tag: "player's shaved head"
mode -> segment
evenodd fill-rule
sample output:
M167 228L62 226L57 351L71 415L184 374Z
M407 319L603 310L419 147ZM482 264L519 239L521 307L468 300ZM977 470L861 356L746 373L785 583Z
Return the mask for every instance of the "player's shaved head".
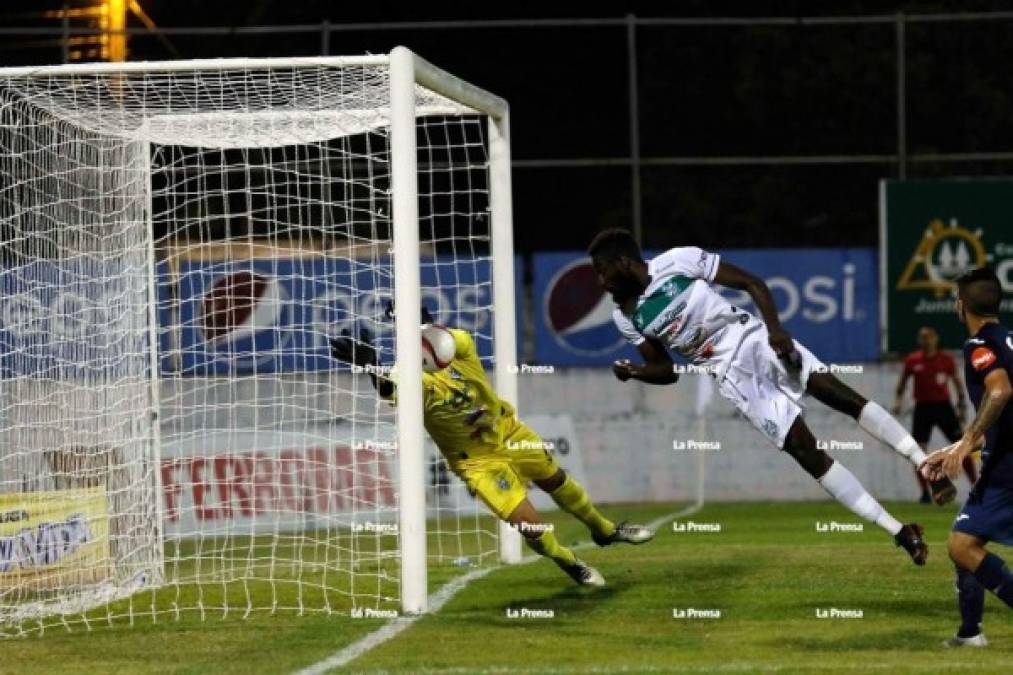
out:
M642 254L639 246L630 232L620 228L609 228L598 233L592 240L588 248L588 253L591 257L606 260L617 260L621 257L626 257L638 262L642 262Z
M1002 296L1002 290L1000 282L995 272L990 268L977 268L966 273L957 280L958 296L962 303L965 311L981 317L998 317Z

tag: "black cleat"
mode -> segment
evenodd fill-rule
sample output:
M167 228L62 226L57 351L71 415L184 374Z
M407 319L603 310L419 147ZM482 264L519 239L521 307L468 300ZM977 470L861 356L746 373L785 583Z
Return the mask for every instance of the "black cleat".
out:
M924 566L928 555L928 547L922 537L924 531L922 527L914 522L903 526L902 530L894 537L897 546L904 548L911 557L914 563L919 566Z
M651 529L640 525L630 524L624 521L618 524L614 532L610 535L606 536L596 533L592 533L592 539L599 546L604 547L618 542L622 542L634 544L641 544L651 540L655 534Z
M949 478L944 476L940 479L930 483L932 498L936 505L942 506L953 501L957 493L957 490Z
M603 587L605 583L604 577L594 568L590 566L578 559L574 564L567 567L562 568L575 582L583 586L598 587Z

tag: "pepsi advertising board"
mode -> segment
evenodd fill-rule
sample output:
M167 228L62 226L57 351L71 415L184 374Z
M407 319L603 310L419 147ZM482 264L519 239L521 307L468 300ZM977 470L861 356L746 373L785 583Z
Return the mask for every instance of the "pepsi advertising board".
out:
M2 353L0 368L3 377L33 376L60 379L83 379L99 377L127 377L147 367L148 313L147 268L143 261L106 260L83 254L61 261L38 260L0 270L0 349Z
M160 299L162 370L198 375L286 372L328 369L339 366L330 356L328 338L347 330L357 337L361 329L367 330L380 350L380 362L390 363L393 351L393 322L384 315L393 293L393 270L370 262L342 258L316 257L297 259L260 259L181 263L174 295L168 266L160 266ZM481 357L492 355L491 266L489 259L461 259L450 256L424 259L421 268L421 300L440 323L468 330L474 335Z
M875 249L844 248L840 249L786 249L718 251L722 258L765 279L773 294L783 324L790 333L827 363L875 360L878 356L878 328L877 259ZM538 363L559 366L604 366L619 358L638 359L635 349L627 345L612 321L614 302L599 286L589 258L582 252L537 253L534 257L534 283L535 359ZM755 314L755 308L747 293L715 286L718 291L732 303Z

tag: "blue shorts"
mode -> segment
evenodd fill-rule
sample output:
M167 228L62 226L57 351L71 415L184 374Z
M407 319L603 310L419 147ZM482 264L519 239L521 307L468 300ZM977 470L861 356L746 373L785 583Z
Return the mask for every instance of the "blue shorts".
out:
M980 496L973 496L968 499L955 519L952 530L974 536L985 541L992 541L1007 545L1013 545L1013 488L985 486Z

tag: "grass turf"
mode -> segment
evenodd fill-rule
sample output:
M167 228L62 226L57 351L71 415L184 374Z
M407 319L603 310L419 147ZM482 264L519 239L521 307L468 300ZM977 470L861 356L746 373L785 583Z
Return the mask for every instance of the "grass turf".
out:
M683 520L721 524L721 533L674 533L668 525L650 545L584 549L578 554L605 574L609 586L599 590L578 589L548 561L499 569L467 586L440 613L422 618L398 636L349 664L348 671L589 673L594 672L1010 672L1013 667L1013 613L991 596L986 599L985 631L993 645L985 650L943 651L939 643L954 632L957 621L951 566L945 556L944 542L954 510L910 504L889 505L899 518L925 523L931 550L928 566L918 569L879 529L867 524L863 533L819 533L815 524L859 522L832 502L714 504ZM2 672L13 666L20 673L148 672L213 673L286 672L315 662L384 624L384 620L284 614L248 618L183 615L180 620L140 618L133 626L99 627L91 631L48 630L44 636L3 641ZM676 509L671 505L621 505L603 509L613 517L647 521ZM565 514L550 514L562 542L570 544L586 539L586 531ZM448 564L431 569L431 591L462 571ZM721 618L673 618L673 610L720 610ZM819 618L816 612L861 611L861 618ZM510 618L526 610L551 610L553 618ZM1013 562L1013 549L997 547L993 549Z

